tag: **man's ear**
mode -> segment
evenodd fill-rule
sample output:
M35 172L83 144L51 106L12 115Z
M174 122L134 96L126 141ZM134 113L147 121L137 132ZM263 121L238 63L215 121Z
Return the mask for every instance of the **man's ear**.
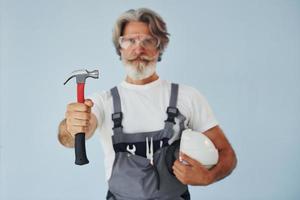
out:
M160 62L161 60L161 56L159 55L157 59L157 62Z
M120 52L119 59L120 60L122 60L122 55L123 53L121 48L119 51Z
M162 53L159 51L158 53L157 62L160 62L161 60Z

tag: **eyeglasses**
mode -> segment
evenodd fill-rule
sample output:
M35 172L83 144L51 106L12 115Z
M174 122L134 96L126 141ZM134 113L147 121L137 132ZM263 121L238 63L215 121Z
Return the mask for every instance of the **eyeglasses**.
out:
M120 47L124 49L128 49L133 47L138 44L142 46L144 48L148 50L152 50L157 49L160 43L159 39L153 37L149 35L141 34L131 34L129 35L119 37L119 43Z

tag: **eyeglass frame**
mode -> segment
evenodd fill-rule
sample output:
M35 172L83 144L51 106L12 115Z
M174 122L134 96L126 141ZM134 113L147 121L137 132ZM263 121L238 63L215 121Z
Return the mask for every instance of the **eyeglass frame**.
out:
M138 45L141 45L143 48L148 49L146 48L142 45L142 39L140 39L140 36L145 36L149 38L152 38L157 40L157 44L155 48L154 46L154 49L158 49L158 48L160 44L160 39L152 36L151 35L143 34L128 34L130 35L120 36L118 40L118 41L120 48L127 50L129 47L126 48L122 47L121 42L121 40L127 36L138 36L138 43L139 41ZM135 40L137 39L135 38L134 38ZM136 45L138 44L133 44ZM149 48L148 50L150 50Z

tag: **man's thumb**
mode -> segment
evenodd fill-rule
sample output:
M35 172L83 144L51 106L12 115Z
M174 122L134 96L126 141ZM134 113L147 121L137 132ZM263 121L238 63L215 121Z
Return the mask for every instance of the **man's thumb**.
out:
M94 104L92 100L90 99L86 99L84 103L85 104L90 107L92 107Z

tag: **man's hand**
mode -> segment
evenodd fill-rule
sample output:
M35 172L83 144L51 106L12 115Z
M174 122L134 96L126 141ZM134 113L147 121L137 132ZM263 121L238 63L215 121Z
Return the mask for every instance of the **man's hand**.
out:
M85 139L89 139L93 134L94 133L96 128L97 128L97 121L96 117L92 112L91 114L91 109L93 105L93 103L90 99L86 99L84 103L71 103L67 105L67 110L65 116L66 118L60 123L59 127L59 131L58 138L61 144L67 147L72 148L74 147L75 143L75 135L80 132L84 132L85 134Z
M219 153L219 159L217 164L209 170L205 168L202 164L186 155L182 155L182 160L186 161L190 165L185 165L177 160L174 162L173 169L174 173L179 180L184 184L197 185L208 185L224 178L230 174L237 165L237 159L235 153L226 137L223 132L219 126L216 126L203 133L213 142Z
M86 134L85 136L87 140L91 135L91 131L90 129L92 128L91 123L92 116L91 109L94 104L91 99L86 99L84 103L76 103L78 102L68 104L67 106L67 110L65 114L66 120L66 125L67 131L72 135L73 139L77 133L83 132Z
M178 180L184 184L195 185L201 185L205 186L210 184L214 181L212 175L209 170L204 167L201 163L193 159L185 154L181 153L181 158L182 160L187 162L187 164L182 163L178 160L175 161L173 167L173 171Z

